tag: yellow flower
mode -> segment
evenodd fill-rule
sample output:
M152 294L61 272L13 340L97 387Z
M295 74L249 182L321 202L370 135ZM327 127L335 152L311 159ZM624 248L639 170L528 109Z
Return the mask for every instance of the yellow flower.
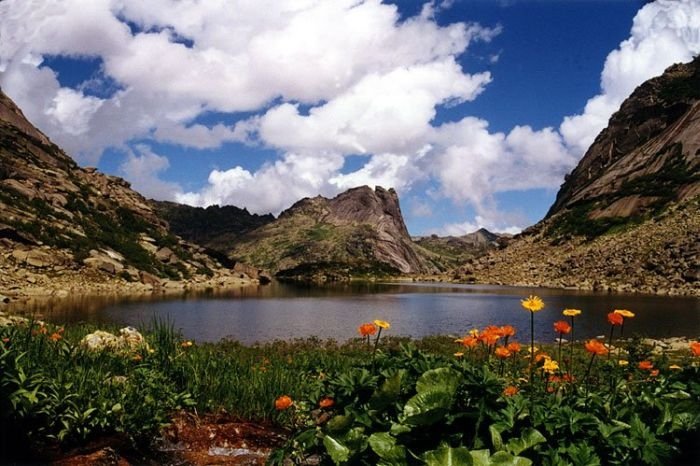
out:
M526 299L520 301L523 307L531 312L536 312L542 310L544 307L544 303L540 297L531 295Z
M546 359L543 366L543 370L548 373L552 373L556 372L559 368L558 362L554 360L550 359Z
M681 370L682 368L682 367L676 364L672 364L674 365L669 366L669 369L674 370Z
M577 309L566 309L561 313L565 316L574 317L580 315L582 311Z
M184 348L192 347L193 346L193 342L189 340L182 342L181 345Z
M479 332L480 333L478 329L474 328L469 331L469 334L472 336L479 336Z
M374 324L379 327L383 329L389 329L390 327L390 323L386 321L380 320L374 320Z
M627 366L629 363L629 361L625 360L619 360L618 363L620 366Z
M632 312L628 310L614 310L613 312L616 314L623 316L625 318L631 318L635 317L635 314Z
M454 356L458 358L465 356L463 352L457 352L453 354L455 355Z

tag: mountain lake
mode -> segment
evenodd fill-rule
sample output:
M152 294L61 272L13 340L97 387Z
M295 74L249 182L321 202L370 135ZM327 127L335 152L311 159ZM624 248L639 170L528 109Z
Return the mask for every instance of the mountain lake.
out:
M128 325L143 328L156 318L170 322L190 340L214 342L227 337L247 344L310 337L344 341L357 335L357 327L364 322L381 319L392 323L388 334L418 337L437 334L460 336L472 329L491 325L513 324L518 332L515 338L525 342L529 337L529 312L521 307L520 300L533 293L543 298L546 307L535 315L535 338L540 341L552 341L556 338L551 323L564 318L560 312L565 308L581 309L584 313L576 318L576 339L608 334L607 313L615 309L629 309L636 313L636 318L626 320L625 334L657 338L679 336L696 337L700 335L700 298L613 294L554 289L436 283L354 283L320 286L273 283L268 285L244 287L223 292L194 293L165 297L76 297L11 305L7 311L21 311L58 323L87 322L98 324Z

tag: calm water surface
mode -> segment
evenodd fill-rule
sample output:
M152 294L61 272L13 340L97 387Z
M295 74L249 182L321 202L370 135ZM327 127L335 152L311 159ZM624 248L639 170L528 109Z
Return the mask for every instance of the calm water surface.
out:
M101 324L145 326L154 318L168 319L188 338L200 341L217 341L223 338L231 338L247 343L315 336L343 341L356 336L356 327L363 322L380 319L391 322L390 334L418 337L435 334L461 335L474 327L509 324L516 326L521 340L529 338L529 313L520 307L520 299L530 294L537 294L545 300L546 308L535 315L536 339L549 342L555 337L551 322L561 318L561 310L567 307L582 309L583 313L576 321L576 337L606 336L609 328L604 315L614 309L629 309L637 313L637 317L626 322L625 334L637 333L652 337L686 336L697 337L700 333L700 299L634 295L603 294L575 291L510 287L424 283L358 283L319 287L292 285L274 283L270 285L249 287L224 293L192 294L178 297L131 300L100 297L37 303L24 311L36 312L49 320L60 322L86 321Z

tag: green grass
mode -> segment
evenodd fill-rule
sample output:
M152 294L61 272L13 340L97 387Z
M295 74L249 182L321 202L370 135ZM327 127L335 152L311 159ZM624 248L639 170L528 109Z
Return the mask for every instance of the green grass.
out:
M377 346L357 339L341 344L314 338L246 346L232 340L210 343L185 342L169 323L155 322L144 333L146 344L130 349L92 351L79 342L97 327L87 324L71 325L62 332L54 325L29 322L0 328L0 462L34 450L76 447L104 436L120 436L145 449L177 410L195 410L200 414L224 411L242 420L276 424L291 430L291 441L270 459L275 465L287 457L301 459L316 453L324 464L378 464L392 455L392 464L438 464L443 455L509 461L501 464L664 464L674 464L674 458L692 458L695 452L690 442L700 425L700 370L686 349L679 354L656 356L638 338L627 341L625 350L593 359L577 342L570 360L569 346L565 344L561 357L553 344L540 348L560 363L550 375L543 371L543 360L530 368L525 344L521 352L501 361L494 349L505 344L502 338L488 346L483 341L468 349L443 335L414 340L383 335ZM331 397L335 406L323 409L331 420L319 421L318 400ZM284 394L295 400L291 409L275 410L274 400ZM656 375L636 367L641 360L649 360L661 371ZM516 396L504 396L505 386L518 387ZM684 367L676 372L668 367L672 361ZM620 357L630 361L626 366L617 364Z

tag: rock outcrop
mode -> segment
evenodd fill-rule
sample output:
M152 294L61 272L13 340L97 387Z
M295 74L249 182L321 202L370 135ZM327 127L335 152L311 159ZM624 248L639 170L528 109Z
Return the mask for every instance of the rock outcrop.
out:
M432 270L432 266L416 252L404 223L397 193L392 189L387 190L381 187L371 188L365 186L348 190L332 199L328 199L320 196L302 199L281 214L276 220L245 235L233 247L229 255L234 260L240 260L274 272L279 277L311 278L325 280L341 280L352 276L397 274L426 273Z
M433 263L436 267L442 271L450 270L459 265L463 264L468 260L472 260L482 256L494 249L505 246L511 235L496 234L482 228L474 232L460 236L450 236L442 237L435 235L416 237L412 239L419 248L419 252Z
M143 282L142 277L148 277L143 288L152 288L173 280L207 281L218 275L234 278L233 273L225 270L199 246L184 241L170 233L167 222L160 218L148 201L130 188L130 184L120 178L102 174L93 168L82 168L27 120L17 106L0 91L0 291L6 294L15 294L30 287L38 294L56 292L59 287L87 292L96 283Z
M479 259L470 261L456 271L454 276L457 280L518 285L565 287L612 291L700 295L700 58L696 58L692 63L669 67L662 76L649 80L636 89L611 118L608 127L602 131L573 172L568 176L546 218L516 237L505 249L494 251Z

